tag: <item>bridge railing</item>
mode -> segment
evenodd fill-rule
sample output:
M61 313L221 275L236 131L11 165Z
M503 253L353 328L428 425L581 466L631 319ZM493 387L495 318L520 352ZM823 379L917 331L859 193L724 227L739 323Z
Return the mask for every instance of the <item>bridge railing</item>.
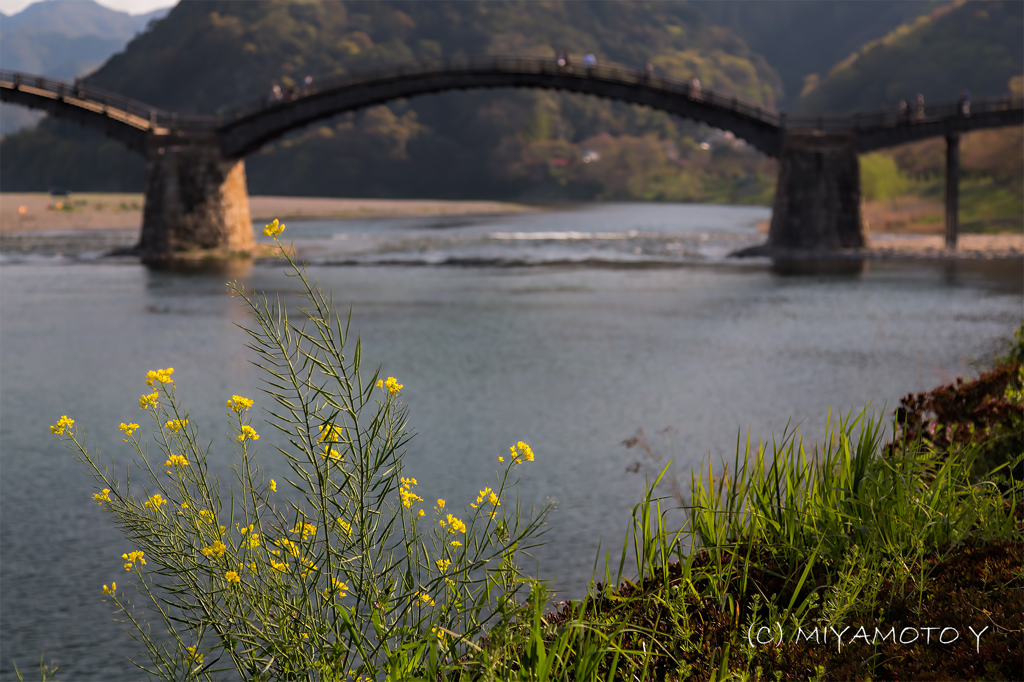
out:
M733 94L692 85L689 81L681 81L617 65L598 64L588 67L579 62L560 65L553 59L488 56L452 56L447 58L384 66L345 75L313 80L311 86L300 89L282 90L279 97L272 94L220 112L216 118L223 123L243 118L308 97L347 87L357 87L361 84L413 77L459 73L494 73L559 75L580 78L590 78L607 82L651 87L673 93L713 106L738 112L772 125L779 125L778 114L746 101Z
M115 110L148 122L148 129L162 128L183 131L212 131L232 121L337 89L412 77L464 73L489 73L536 74L594 79L609 83L641 85L677 95L715 107L735 112L786 129L814 129L829 132L847 132L895 127L1024 108L1024 97L1010 96L972 100L966 108L963 100L918 106L912 101L905 110L893 109L852 114L786 116L745 101L733 94L696 86L692 83L613 64L599 64L589 67L581 63L560 65L553 59L491 56L453 56L440 59L384 66L355 73L314 80L311 86L300 91L282 92L280 99L271 95L220 111L215 115L178 115L82 82L69 83L44 77L7 70L0 70L0 87L16 89L26 87L50 93L58 99L88 103L104 112Z
M782 126L787 129L814 129L829 132L847 132L903 126L959 118L966 118L1003 111L1024 109L1024 97L1016 96L979 99L969 101L961 100L929 104L919 107L914 103L909 104L906 109L892 109L852 114L782 116Z
M0 71L0 87L15 89L29 88L51 94L57 99L72 103L88 104L99 108L102 113L116 112L148 122L148 129L165 128L180 130L213 130L216 126L215 117L184 116L166 111L110 91L80 82L71 83L39 76L4 69Z

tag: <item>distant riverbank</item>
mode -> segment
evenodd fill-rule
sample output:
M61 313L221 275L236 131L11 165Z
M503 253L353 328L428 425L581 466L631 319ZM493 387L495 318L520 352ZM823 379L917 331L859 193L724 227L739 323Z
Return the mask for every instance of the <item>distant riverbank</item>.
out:
M100 230L142 227L143 194L76 193L68 197L55 197L45 193L0 193L0 233L59 231L70 230ZM317 198L300 197L251 196L250 209L253 220L334 218L400 217L439 215L502 214L521 213L536 210L526 205L491 201L454 201L432 200Z

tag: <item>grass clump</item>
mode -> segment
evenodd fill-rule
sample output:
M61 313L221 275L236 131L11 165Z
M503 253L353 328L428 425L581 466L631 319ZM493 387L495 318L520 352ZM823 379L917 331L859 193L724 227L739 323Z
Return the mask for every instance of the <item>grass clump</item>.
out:
M680 530L666 525L664 505L672 506L672 498L654 498L655 486L666 481L675 492L682 488L663 470L635 510L630 536L636 552L635 579L623 579L622 564L580 602L563 605L543 621L555 636L569 629L607 637L615 653L600 674L614 669L615 679L1016 679L1024 652L1024 605L1022 477L1016 474L1024 460L1020 357L1024 328L1013 351L979 379L943 387L901 406L890 432L883 418L861 414L830 421L823 439L809 451L799 432L773 442L739 446L733 462L716 477L709 467L689 480L686 523ZM570 654L563 672L575 663Z

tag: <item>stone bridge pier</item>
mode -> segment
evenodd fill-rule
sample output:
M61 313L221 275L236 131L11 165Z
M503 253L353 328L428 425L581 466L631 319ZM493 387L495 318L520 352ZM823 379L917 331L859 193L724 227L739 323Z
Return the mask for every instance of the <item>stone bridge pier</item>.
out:
M144 259L159 260L198 251L209 255L232 256L252 253L254 245L244 162L240 159L224 158L220 150L218 138L214 135L171 140L150 137L147 147L146 186L142 228L138 251Z
M767 250L823 251L866 247L868 240L861 216L861 194L857 139L855 133L833 134L810 130L786 130L783 135L779 157L779 172L767 245Z

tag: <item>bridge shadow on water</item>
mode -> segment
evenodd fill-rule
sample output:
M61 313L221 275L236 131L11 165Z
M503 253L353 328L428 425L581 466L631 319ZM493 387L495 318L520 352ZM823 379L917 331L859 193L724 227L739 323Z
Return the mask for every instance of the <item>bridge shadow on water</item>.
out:
M814 277L839 280L854 280L869 276L896 281L922 280L934 286L948 288L981 287L999 295L1024 295L1024 259L973 259L967 258L913 259L809 258L773 259L771 270L774 275L787 278Z
M824 276L840 278L855 278L867 273L869 270L868 259L836 258L807 258L795 259L777 258L772 261L772 270L773 274L785 277L816 276Z
M150 271L156 273L163 273L186 276L214 277L225 278L225 281L247 277L251 273L254 263L252 259L235 258L225 259L214 259L171 259L149 260L143 261L143 265Z

